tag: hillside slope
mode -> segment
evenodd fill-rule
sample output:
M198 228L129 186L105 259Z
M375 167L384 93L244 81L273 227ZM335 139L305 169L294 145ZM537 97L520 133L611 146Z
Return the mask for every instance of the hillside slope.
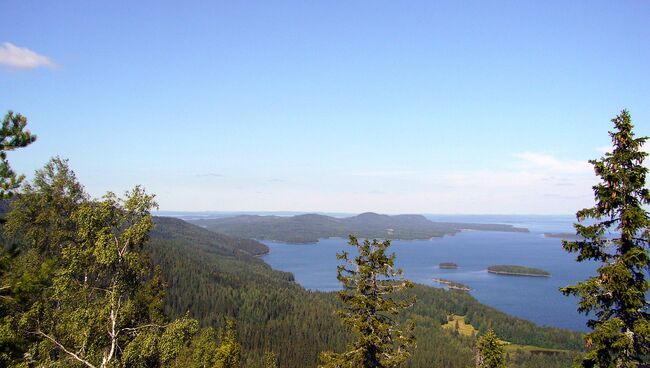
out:
M296 284L290 273L276 271L247 250L259 248L241 239L220 235L176 219L157 218L150 245L153 262L160 265L168 285L166 311L174 317L188 312L206 325L221 326L225 316L234 316L237 320L245 367L261 367L263 352L272 349L279 355L281 367L315 367L319 352L327 350L342 350L351 337L334 314L336 302L335 294L308 291ZM418 302L409 312L409 317L415 319L418 348L409 362L408 367L466 367L472 363L474 338L443 330L440 326L446 323L448 315L464 315L472 325L482 331L492 326L501 338L518 344L560 349L579 349L582 344L580 334L552 328L541 328L529 322L511 317L479 303L468 294L417 285L412 292L418 296ZM568 366L573 356L569 354L535 356L530 353L523 352L510 355L511 367L557 367Z

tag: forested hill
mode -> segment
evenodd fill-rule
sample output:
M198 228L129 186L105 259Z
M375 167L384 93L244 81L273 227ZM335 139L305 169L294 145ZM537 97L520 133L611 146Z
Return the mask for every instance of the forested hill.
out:
M265 351L272 350L278 354L280 367L316 367L319 352L330 350L342 351L351 337L334 313L336 302L335 293L310 292L295 283L291 274L274 270L261 259L250 254L251 244L241 239L216 234L178 219L156 218L156 223L149 246L153 262L160 266L168 286L165 309L170 316L180 316L188 312L206 325L221 327L226 316L236 317L243 355L242 366L254 368L263 366L262 358ZM502 339L518 344L560 349L580 349L582 342L580 334L553 328L540 328L532 323L512 317L481 304L467 294L418 285L410 292L417 295L418 301L402 318L414 318L417 324L415 332L418 347L408 362L407 367L438 367L459 368L471 365L474 354L475 337L464 336L454 331L441 328L451 314L466 316L467 321L482 332L492 327ZM569 353L538 355L518 350L509 353L509 367L564 367L570 365L573 355Z
M230 236L203 229L179 219L167 217L154 217L154 221L155 225L151 233L152 237L179 240L190 240L194 242L196 247L211 247L215 249L220 253L226 252L229 255L236 251L244 251L252 255L262 255L269 252L269 248L265 245L255 240Z
M516 232L527 232L527 229L501 224L481 224L434 222L421 215L396 215L392 216L373 213L364 213L359 215L345 218L338 218L315 214L307 214L288 217L274 216L243 215L223 218L190 220L190 222L214 231L238 237L294 243L313 243L322 238L337 237L342 237L346 238L351 234L364 238L399 239L407 240L426 239L451 235L463 230L501 231Z

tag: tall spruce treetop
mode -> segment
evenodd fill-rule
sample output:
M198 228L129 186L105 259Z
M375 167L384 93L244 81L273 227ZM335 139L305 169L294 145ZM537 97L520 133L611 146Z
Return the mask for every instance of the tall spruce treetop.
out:
M36 140L36 136L31 134L30 131L25 129L28 120L20 114L15 114L10 110L4 118L0 130L0 199L5 199L11 197L13 193L20 185L24 178L24 175L18 175L12 170L7 158L7 153L5 152L24 147L32 143Z
M354 236L350 236L349 244L358 250L358 255L351 260L347 252L337 253L337 258L346 262L337 268L337 278L343 284L343 289L337 296L346 306L337 312L344 323L356 334L357 338L348 348L348 352L340 353L327 352L321 354L322 367L377 368L400 367L405 362L414 346L414 338L411 333L412 326L408 326L402 331L394 319L402 309L409 308L415 301L411 299L400 298L395 294L413 286L410 281L402 279L402 271L394 268L395 254L385 254L391 241L365 240L361 245Z
M648 213L644 207L650 203L650 193L645 186L648 169L642 164L648 154L640 150L648 137L635 138L629 112L624 110L612 120L615 129L610 134L613 144L613 151L600 159L590 161L601 180L594 188L596 206L578 211L576 215L579 222L575 226L577 232L583 239L575 241L564 241L563 246L568 252L578 252L577 261L592 260L600 263L596 276L560 290L566 295L574 295L580 298L578 311L589 314L592 318L586 324L594 330L585 336L588 352L581 363L585 367L637 367L650 362L650 305L648 299L650 260L649 254L650 234ZM591 218L590 225L582 222Z

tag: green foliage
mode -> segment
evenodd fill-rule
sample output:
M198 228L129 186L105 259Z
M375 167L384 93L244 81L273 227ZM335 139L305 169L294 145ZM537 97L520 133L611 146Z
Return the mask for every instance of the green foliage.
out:
M635 138L629 113L624 109L613 121L615 130L610 133L614 149L600 159L590 161L601 180L594 188L595 206L578 211L576 229L582 240L562 242L566 251L578 253L577 261L593 260L601 263L598 274L574 285L562 289L563 294L580 296L579 311L592 314L595 318L588 320L588 326L594 330L586 335L587 346L591 348L581 364L586 367L636 367L650 362L650 304L647 300L648 289L650 285L647 278L650 265L648 250L650 238L648 213L645 208L650 202L650 193L645 187L648 169L642 165L647 154L640 149L648 137ZM594 219L593 224L581 224L586 219Z
M141 327L139 332L125 348L120 359L119 365L125 367L143 367L170 366L177 362L177 357L183 352L189 349L189 342L196 333L198 329L198 323L196 320L184 317L175 320L167 325L161 326L151 325Z
M24 247L33 249L44 256L49 257L60 254L62 248L75 241L77 228L73 215L79 208L82 202L88 199L81 184L77 180L75 173L68 167L68 161L55 156L41 169L36 171L33 182L24 185L20 195L15 198L11 205L11 211L7 217L7 222L5 226L5 233L19 240Z
M28 120L20 114L14 114L11 110L5 115L0 128L0 199L5 199L11 197L16 189L19 188L21 183L24 179L24 175L18 175L12 170L7 158L7 152L18 148L25 147L36 140L36 136L31 134L30 131L25 129Z
M278 360L276 354L272 351L266 351L264 355L264 368L278 368L279 366Z
M167 324L163 313L164 289L160 269L151 270L148 254L144 250L153 221L149 211L156 206L153 197L137 186L122 199L109 192L100 200L89 200L64 159L54 158L41 170L36 173L33 184L25 184L23 193L14 200L4 230L15 245L5 260L8 265L0 275L4 290L0 331L0 363L7 366L26 364L34 365L103 367L114 366L145 367L167 365L185 348L197 329L197 321L185 317Z
M76 229L71 218L85 196L81 187L77 182L73 172L69 170L65 161L55 158L48 163L45 168L36 172L33 185L25 185L22 193L11 204L12 209L4 226L5 256L6 266L0 274L0 281L5 293L0 304L5 330L21 338L10 340L14 343L4 349L12 352L6 355L7 361L21 358L25 353L38 354L46 348L27 326L31 317L45 310L53 293L52 282L59 264L62 248L70 244L75 237ZM30 348L35 353L29 353Z
M489 329L484 335L479 338L476 345L477 349L477 355L476 364L477 368L506 368L503 344L499 340L493 330Z
M395 254L385 255L391 241L365 240L361 245L354 236L350 236L349 244L357 249L358 255L351 260L347 252L337 253L337 258L344 261L343 265L337 267L337 277L344 287L337 295L345 307L337 312L345 325L355 333L357 339L348 348L348 352L340 353L327 352L322 354L323 367L349 367L382 368L403 366L415 344L412 334L413 324L409 324L403 332L394 320L400 311L413 305L415 299L398 299L395 294L406 289L413 287L412 283L402 278L394 279L402 276L402 271L394 268Z
M214 368L238 368L240 363L241 347L236 337L236 328L234 319L230 318L227 321L226 326L222 333L220 341L220 345L216 353L216 360Z

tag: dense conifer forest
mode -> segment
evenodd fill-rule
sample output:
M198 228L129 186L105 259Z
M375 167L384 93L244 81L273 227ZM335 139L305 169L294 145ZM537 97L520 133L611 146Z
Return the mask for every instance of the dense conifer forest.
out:
M261 260L238 247L236 238L224 237L197 226L173 218L156 218L150 249L154 264L160 265L168 285L165 310L172 316L180 316L188 311L203 324L218 327L223 325L226 316L233 316L237 321L241 341L244 367L262 367L264 351L276 351L281 367L295 367L316 366L319 352L329 350L342 350L351 338L334 314L337 304L335 293L327 293L308 291L293 282L290 274L273 270ZM511 343L580 352L583 345L581 334L553 328L541 328L530 322L515 318L479 303L466 293L417 285L409 292L417 297L417 302L402 319L414 319L417 348L407 363L407 367L465 367L472 362L476 337L469 337L441 329L450 314L466 316L467 321L483 332L492 327L500 338ZM521 351L509 354L509 361L513 367L566 367L574 359L575 353L537 354Z

